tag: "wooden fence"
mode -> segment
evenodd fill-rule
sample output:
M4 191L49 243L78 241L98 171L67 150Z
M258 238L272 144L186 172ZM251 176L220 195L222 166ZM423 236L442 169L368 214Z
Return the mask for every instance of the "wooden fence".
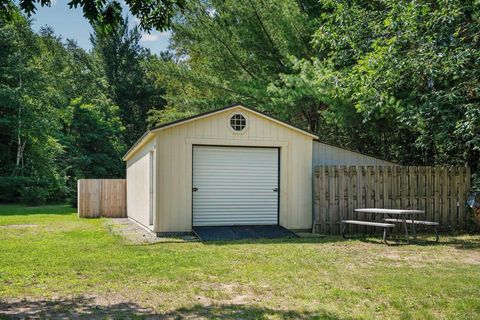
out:
M79 217L126 217L126 179L80 179L78 182L77 197L78 195L78 213Z
M466 230L471 223L471 212L466 205L466 199L470 186L470 169L466 167L451 167L355 166L321 166L314 169L314 222L313 231L328 234L340 234L340 219L366 219L365 214L355 213L353 209L370 207L385 208L418 209L427 211L422 219L439 222L442 230ZM352 225L354 232L363 232L365 227Z

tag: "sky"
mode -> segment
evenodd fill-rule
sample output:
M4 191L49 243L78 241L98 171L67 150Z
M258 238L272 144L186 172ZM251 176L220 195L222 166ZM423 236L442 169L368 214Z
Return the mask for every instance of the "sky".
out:
M76 40L79 46L87 50L91 50L90 35L92 28L88 21L84 17L80 7L70 9L67 4L68 0L52 0L52 7L42 7L38 4L36 13L32 15L34 31L39 31L42 26L49 25L54 29L56 35L60 35L65 39L72 39ZM152 30L150 34L144 32L141 39L141 45L150 49L152 53L159 53L166 50L168 46L169 32L160 32ZM132 27L138 22L129 13L129 20Z

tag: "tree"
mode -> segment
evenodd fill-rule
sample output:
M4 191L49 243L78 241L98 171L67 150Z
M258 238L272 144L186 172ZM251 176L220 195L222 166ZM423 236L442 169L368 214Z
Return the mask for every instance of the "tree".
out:
M5 201L18 201L21 189L29 192L21 192L23 197L41 195L41 199L37 199L39 204L48 199L62 199L74 192L77 179L87 177L104 178L115 177L124 177L124 172L121 157L126 148L122 141L123 128L119 116L119 109L109 97L109 88L103 68L93 56L77 46L73 41L65 41L56 36L51 28L43 28L37 35L32 31L29 23L17 10L17 14L0 22L0 151L0 200Z
M41 71L42 67L36 59L41 51L40 43L35 35L31 30L28 22L18 14L11 22L1 25L0 37L0 43L2 55L0 69L2 89L0 93L0 99L2 118L0 125L2 126L2 146L6 152L2 152L4 165L1 166L4 171L13 175L22 174L27 170L39 172L51 163L52 153L56 153L59 149L51 134L55 127L57 113L51 106L49 93L41 89L40 85L45 79ZM27 153L36 157L26 157Z
M59 113L54 104L54 90L46 90L41 87L48 80L44 72L45 62L40 59L43 48L38 36L32 32L29 22L17 12L10 21L3 20L0 27L0 45L1 49L0 70L0 112L1 116L0 125L0 133L1 164L0 175L5 177L16 186L16 177L28 178L29 183L43 186L45 195L62 192L62 178L58 173L57 157L63 153L63 149L56 136L56 131L58 127Z
M240 101L281 117L305 120L304 114L314 114L317 103L298 106L274 105L267 89L271 84L281 80L281 74L289 74L294 72L294 58L307 58L311 56L310 38L315 29L309 22L309 15L294 1L269 1L249 0L244 2L230 1L191 1L187 3L183 14L179 15L172 25L172 47L176 53L175 62L163 65L169 81L180 83L177 87L171 86L167 93L167 99L171 106L179 109L186 108L206 110L218 107L236 101Z
M468 164L475 173L480 169L479 70L478 63L480 56L478 3L467 1L429 1L423 2L399 1L281 1L251 0L240 2L211 0L199 2L188 2L183 13L179 14L172 26L172 45L177 55L169 62L161 64L162 76L170 79L166 97L173 114L210 109L236 101L255 106L283 119L303 126L318 133L322 139L407 164Z
M118 107L111 105L106 100L104 103L88 104L83 103L81 98L71 100L69 107L72 116L71 122L68 128L69 133L67 137L66 145L69 156L68 162L71 174L78 178L86 177L105 178L116 178L124 176L124 167L121 158L122 153L124 149L120 140L122 128Z
M130 12L140 20L140 24L143 29L148 30L155 28L159 30L164 30L168 28L171 22L173 15L184 8L184 0L125 0L124 2ZM122 8L121 1L116 0L108 1L84 0L70 0L68 4L70 8L82 8L84 17L89 20L89 22L105 31L113 31L115 27L122 22ZM53 0L19 0L19 7L29 16L35 13L38 5L45 6L51 6ZM0 9L7 14L12 14L16 10L12 4L12 0L0 0Z
M442 1L440 5L433 1L421 2L387 1L373 4L365 2L343 3L332 3L332 12L315 35L315 45L320 52L325 52L345 75L345 94L351 97L357 111L361 113L366 121L374 119L385 119L385 127L373 133L382 133L386 141L379 140L377 145L391 145L383 152L405 163L426 164L467 164L477 171L480 155L477 144L479 119L476 112L480 107L478 95L480 75L478 65L480 54L478 33L480 26L478 18L479 3L465 1Z
M97 62L101 67L109 86L109 96L120 109L120 117L125 130L123 139L124 145L132 145L145 131L147 127L146 123L147 113L149 109L162 109L164 105L163 94L163 88L151 80L148 73L150 60L154 59L147 50L141 47L139 43L141 35L138 28L128 29L128 22L126 18L112 33L105 33L97 27L91 38L93 46L93 53Z

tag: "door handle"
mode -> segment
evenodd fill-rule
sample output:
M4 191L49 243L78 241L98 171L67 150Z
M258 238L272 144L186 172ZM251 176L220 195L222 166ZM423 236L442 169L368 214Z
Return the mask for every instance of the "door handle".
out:
M193 187L192 190L194 192L198 191L198 188L197 187Z
M273 188L273 192L278 192L278 188Z

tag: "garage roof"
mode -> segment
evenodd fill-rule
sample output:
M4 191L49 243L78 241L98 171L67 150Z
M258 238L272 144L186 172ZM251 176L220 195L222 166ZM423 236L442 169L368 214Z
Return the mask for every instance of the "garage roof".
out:
M256 110L252 108L246 107L239 103L235 103L226 107L203 113L189 117L166 123L162 124L151 129L144 133L137 141L127 152L123 157L123 161L127 160L142 143L143 141L147 141L153 134L159 131L206 117L231 109L235 108L239 108L244 109L251 112L294 130L306 135L314 139L318 139L318 136L310 132L266 114L260 111Z

